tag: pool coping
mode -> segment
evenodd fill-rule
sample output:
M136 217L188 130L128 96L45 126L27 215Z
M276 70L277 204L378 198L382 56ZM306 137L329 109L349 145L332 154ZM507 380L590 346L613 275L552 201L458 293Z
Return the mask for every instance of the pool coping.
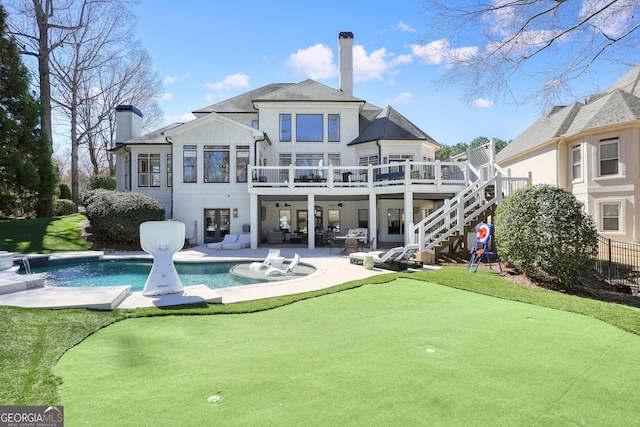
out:
M224 304L289 295L323 289L342 283L390 272L379 268L368 270L362 266L351 264L348 257L333 252L328 248L318 248L314 249L282 247L281 253L288 261L298 252L302 263L315 267L316 271L308 276L287 280L215 289L211 289L204 285L185 286L182 293L154 296L143 296L141 292L128 292L123 294L122 290L99 291L89 287L73 288L38 287L0 294L0 305L59 309L64 308L87 308L103 310L122 309L130 309L142 307L158 307L202 303L220 303ZM239 261L262 261L270 248L227 250L211 250L205 244L176 252L175 261L223 261L228 262ZM87 251L69 253L51 254L52 259L98 256L103 259L133 258L152 259L150 255L144 252L112 252ZM8 280L4 271L0 276L0 285ZM426 266L422 269L439 268L436 266ZM20 278L24 282L24 276L13 273Z

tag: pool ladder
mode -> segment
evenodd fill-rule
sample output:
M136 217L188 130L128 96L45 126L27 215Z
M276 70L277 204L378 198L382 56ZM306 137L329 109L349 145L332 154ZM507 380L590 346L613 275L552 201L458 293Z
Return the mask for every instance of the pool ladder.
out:
M20 259L22 260L22 264L25 270L25 273L30 276L32 273L30 264L29 260L27 256L24 256Z

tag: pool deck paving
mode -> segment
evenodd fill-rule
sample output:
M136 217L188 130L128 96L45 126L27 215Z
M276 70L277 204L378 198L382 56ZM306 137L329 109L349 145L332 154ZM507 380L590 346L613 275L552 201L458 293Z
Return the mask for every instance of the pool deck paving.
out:
M297 253L301 258L300 262L315 267L316 271L308 276L287 280L215 289L211 289L204 285L184 286L184 292L157 296L145 296L140 292L129 292L128 286L67 288L59 287L43 287L43 280L33 276L18 275L13 271L0 272L0 305L53 309L72 308L87 308L103 310L169 306L199 303L221 303L226 304L307 292L326 288L342 283L390 272L379 268L368 270L362 266L351 264L348 256L341 255L339 249L322 247L311 250L307 248L293 247L279 247L282 256L289 260ZM262 261L269 251L268 247L253 249L247 248L236 250L211 250L205 244L178 251L173 259L178 261ZM146 252L105 252L87 251L52 255L51 258L96 256L108 259L139 257L152 259ZM436 266L426 266L422 269L439 268Z

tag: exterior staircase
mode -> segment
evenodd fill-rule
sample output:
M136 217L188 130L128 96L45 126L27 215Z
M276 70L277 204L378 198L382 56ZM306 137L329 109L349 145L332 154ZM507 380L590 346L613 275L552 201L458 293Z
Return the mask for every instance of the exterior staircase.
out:
M445 201L444 205L413 226L415 235L415 240L421 248L434 251L436 254L445 252L452 253L467 253L467 234L473 232L479 222L489 222L492 217L499 202L514 192L531 184L531 176L515 178L510 176L510 172L501 168L496 164L492 162L480 168L477 179L454 197Z

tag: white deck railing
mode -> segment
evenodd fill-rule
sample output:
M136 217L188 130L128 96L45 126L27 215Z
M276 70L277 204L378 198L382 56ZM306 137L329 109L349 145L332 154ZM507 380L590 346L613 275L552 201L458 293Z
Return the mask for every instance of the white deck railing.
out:
M358 166L297 166L291 165L286 167L272 166L249 166L249 173L250 179L249 188L282 187L296 188L321 187L331 188L338 187L354 187L373 188L383 186L388 186L414 184L429 184L434 185L438 188L450 185L466 185L476 180L478 171L470 164L465 162L419 162L405 161L405 162L380 165Z

